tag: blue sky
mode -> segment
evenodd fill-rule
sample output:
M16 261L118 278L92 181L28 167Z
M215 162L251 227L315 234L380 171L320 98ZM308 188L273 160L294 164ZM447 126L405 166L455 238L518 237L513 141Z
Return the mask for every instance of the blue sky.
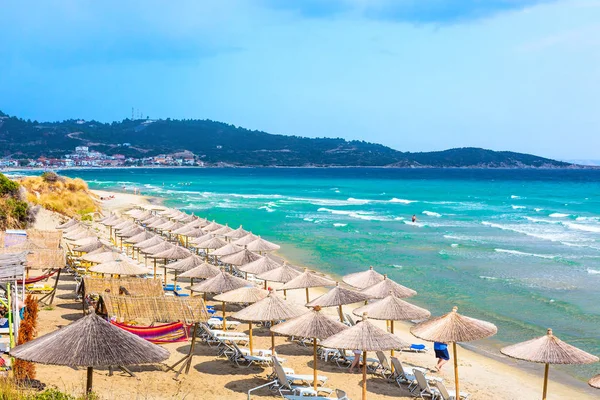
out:
M84 0L24 1L5 0L0 11L0 111L42 121L77 117L109 121L130 117L132 106L153 118L208 118L273 133L365 139L406 151L425 151L467 146L527 152L562 159L600 158L600 0L306 0L142 1Z

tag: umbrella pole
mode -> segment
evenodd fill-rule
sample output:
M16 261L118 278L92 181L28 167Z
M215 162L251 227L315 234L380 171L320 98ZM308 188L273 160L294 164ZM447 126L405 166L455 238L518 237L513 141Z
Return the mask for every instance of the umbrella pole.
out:
M309 289L307 288L305 288L306 292L306 302L308 303L310 301L309 298Z
M283 290L284 295L284 299L287 299L287 296L286 289Z
M226 308L225 302L222 302L222 310L223 326L223 330L226 331L227 331L226 320Z
M544 379L543 390L543 395L542 400L546 400L547 396L548 377L549 373L549 365L547 362L545 365Z
M275 352L275 338L274 333L273 331L269 331L271 332L271 337L272 351L273 356ZM271 321L271 326L274 326L274 321Z
M390 332L393 336L394 332L394 322L392 319L390 322ZM394 357L394 349L391 349L391 357ZM392 374L394 371L394 367L392 362L391 368Z
M193 292L191 288L194 284L194 278L191 278L190 294L190 297L193 293Z
M317 388L317 338L313 337L313 388L316 392Z
M156 263L156 258L154 258L154 279L156 279L157 268Z
M363 350L363 370L362 395L362 400L366 400L367 398L366 384L367 374L367 352Z
M265 279L264 284L264 290L267 290L267 282Z
M87 374L86 393L86 397L92 392L93 382L93 369L92 367L88 367L87 370Z
M342 305L339 305L338 308L340 320L340 322L344 323L344 319Z
M174 275L174 291L177 291L177 270L175 270Z
M249 322L249 343L250 355L254 354L253 353L253 333L252 328L253 330L252 322Z
M457 347L456 342L453 342L454 365L455 385L455 392L457 397L460 397L459 392L460 394L459 385L458 364L457 357Z
M165 266L163 267L164 273L164 284L166 287L167 283L167 274L166 263L166 259L165 261Z

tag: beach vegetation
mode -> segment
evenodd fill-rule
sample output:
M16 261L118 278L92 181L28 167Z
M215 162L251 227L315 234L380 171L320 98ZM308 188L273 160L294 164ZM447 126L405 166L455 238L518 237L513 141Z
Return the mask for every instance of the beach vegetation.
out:
M27 203L21 199L20 187L18 183L9 179L4 175L0 173L0 230L11 229L24 229L33 219L33 214L31 209Z
M73 179L60 176L54 173L45 172L42 176L25 177L20 180L20 184L27 190L27 200L31 203L39 205L49 210L71 217L82 217L98 210L98 206L95 197L90 191L86 183L82 180L77 178Z
M37 319L39 310L37 301L32 294L28 294L25 300L25 306L24 317L21 322L18 334L18 344L24 344L34 339L37 326ZM35 379L36 371L35 364L27 361L16 359L13 368L15 379L20 382L27 381L31 381Z
M6 378L0 378L0 400L95 400L99 398L95 393L91 393L86 396L75 396L61 391L55 388L48 388L42 391L37 391L29 388L16 385L13 379Z

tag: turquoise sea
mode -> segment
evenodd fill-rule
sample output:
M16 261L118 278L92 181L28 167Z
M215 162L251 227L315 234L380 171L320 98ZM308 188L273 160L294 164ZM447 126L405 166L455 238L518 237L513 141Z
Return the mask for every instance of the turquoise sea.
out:
M489 350L544 334L549 326L561 338L594 354L600 353L600 170L482 170L398 169L197 169L118 169L63 171L65 175L86 179L92 188L126 190L141 188L143 194L163 197L166 204L236 227L240 225L282 245L281 254L292 262L338 276L366 269L370 265L398 282L415 289L419 294L411 300L438 315L457 305L462 313L498 324L499 332L493 339L477 344ZM567 367L566 372L584 380L598 372L598 366ZM413 213L418 218L416 223L409 222Z

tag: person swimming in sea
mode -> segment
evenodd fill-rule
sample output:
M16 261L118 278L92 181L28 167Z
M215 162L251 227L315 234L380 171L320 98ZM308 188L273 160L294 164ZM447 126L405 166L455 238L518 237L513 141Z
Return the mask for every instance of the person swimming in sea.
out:
M412 219L412 223L415 223L417 220L416 215L413 214Z

